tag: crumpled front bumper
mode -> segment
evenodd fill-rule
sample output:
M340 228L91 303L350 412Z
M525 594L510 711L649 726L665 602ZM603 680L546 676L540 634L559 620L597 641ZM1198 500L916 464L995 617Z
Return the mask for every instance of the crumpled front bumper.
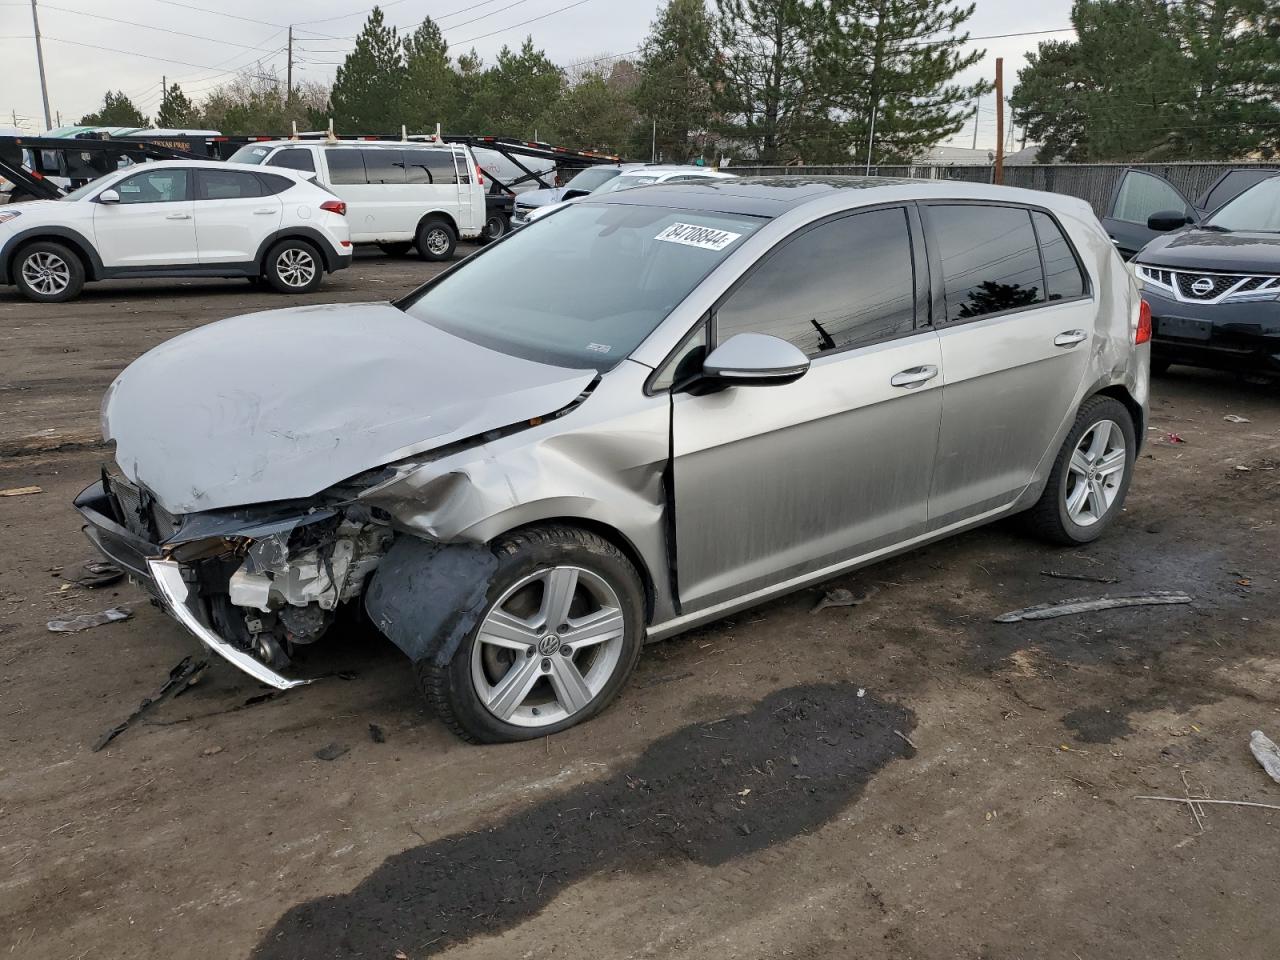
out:
M214 653L260 682L281 691L307 684L312 681L286 678L239 647L223 638L213 629L197 591L187 579L190 571L177 561L167 557L164 545L150 542L118 522L116 505L102 480L83 490L74 500L74 505L86 522L84 531L89 540L110 560L151 593L165 610Z

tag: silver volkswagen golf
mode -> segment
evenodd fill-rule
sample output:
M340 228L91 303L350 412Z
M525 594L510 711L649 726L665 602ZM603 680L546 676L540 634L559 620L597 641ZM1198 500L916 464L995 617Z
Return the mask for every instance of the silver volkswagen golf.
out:
M412 663L422 691L458 735L486 743L544 736L598 714L621 690L644 644L899 552L1019 511L1050 541L1075 545L1096 539L1120 512L1143 433L1148 386L1150 318L1126 269L1086 203L1053 194L944 182L788 178L658 186L583 199L465 260L398 302L302 307L231 318L181 335L137 359L113 384L103 402L103 434L115 444L115 464L76 499L90 537L210 649L259 680L282 689L308 682L292 662L304 646L352 632L342 609L359 606Z

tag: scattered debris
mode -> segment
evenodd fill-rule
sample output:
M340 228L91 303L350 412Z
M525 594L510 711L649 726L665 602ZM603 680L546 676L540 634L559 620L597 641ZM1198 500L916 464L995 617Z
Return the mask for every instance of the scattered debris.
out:
M39 494L44 492L42 487L34 485L12 488L0 490L0 497L12 497Z
M919 750L914 743L909 737L895 728L892 732L910 746L914 750Z
M185 685L189 678L202 672L207 665L207 661L193 662L191 657L186 657L170 670L168 678L154 694L142 700L137 708L120 723L104 732L91 747L92 752L99 752L151 708L166 698L169 693L181 685Z
M1280 748L1260 730L1255 730L1251 733L1250 742L1250 750L1268 775L1276 782L1280 784Z
M812 608L811 613L816 613L828 607L858 606L866 602L879 592L879 588L872 584L861 597L856 597L850 590L843 588L837 588L830 591Z
M111 585L121 580L124 576L123 570L117 566L104 560L92 559L83 563L80 575L65 578L69 584L87 588L98 588Z
M1223 420L1235 424L1249 423L1252 421L1247 418L1232 414L1228 414L1223 417Z
M204 749L201 754L201 755L206 757L216 755L222 752L224 748L218 744Z
M318 759L328 761L332 761L340 757L349 751L349 747L334 742L316 751L314 755Z
M1156 438L1153 442L1159 442L1171 444L1182 444L1186 443L1185 439L1181 437L1178 433L1172 432L1167 432Z
M1253 807L1280 811L1280 805L1269 804L1246 801L1224 800L1201 798L1189 798L1139 795L1133 799L1174 802L1195 805L1208 804Z
M371 739L375 743L381 744L386 742L386 735L384 729L379 725L375 723L369 723L368 727Z
M857 692L856 694L857 698L864 698L866 693L865 688L858 688Z
M48 630L52 632L77 632L109 623L122 621L132 617L132 610L126 607L115 607L96 613L78 615L66 620L52 620L47 623Z
M1247 465L1237 464L1234 469L1241 472L1248 472L1253 469Z
M1114 597L1088 598L1076 598L1040 604L1002 614L994 618L992 622L1009 623L1027 620L1041 620L1082 613L1121 608L1150 605L1189 604L1194 600L1185 593L1166 591L1151 591L1146 593Z
M1119 578L1111 577L1096 576L1084 574L1075 574L1052 570L1041 570L1040 575L1047 577L1068 580L1093 582L1103 584L1115 584L1119 582Z

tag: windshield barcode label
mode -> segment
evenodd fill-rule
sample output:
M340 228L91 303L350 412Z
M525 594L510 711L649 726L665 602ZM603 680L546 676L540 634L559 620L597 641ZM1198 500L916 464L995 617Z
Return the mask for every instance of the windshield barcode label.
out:
M656 240L681 244L714 251L721 251L741 237L741 234L708 227L676 222L672 224L657 235Z

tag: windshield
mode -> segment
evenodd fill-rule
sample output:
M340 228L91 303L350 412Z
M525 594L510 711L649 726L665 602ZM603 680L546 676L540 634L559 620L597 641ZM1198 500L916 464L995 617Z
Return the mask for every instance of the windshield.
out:
M262 164L273 148L257 144L247 144L231 155L227 162L249 164Z
M78 201L92 194L103 186L103 182L106 178L114 175L114 172L94 179L62 197L62 201Z
M1224 205L1207 220L1205 225L1231 231L1266 232L1280 232L1280 175L1263 181L1251 187Z
M455 335L490 348L545 363L582 369L609 370L632 352L705 276L765 221L750 217L652 207L577 203L523 229L441 278L416 298L400 304L411 315Z
M645 175L633 175L619 176L606 186L601 192L613 192L658 182L659 176L652 174Z
M590 192L594 191L612 179L618 176L620 172L617 168L607 167L596 167L582 170L567 183L566 189L582 190Z

